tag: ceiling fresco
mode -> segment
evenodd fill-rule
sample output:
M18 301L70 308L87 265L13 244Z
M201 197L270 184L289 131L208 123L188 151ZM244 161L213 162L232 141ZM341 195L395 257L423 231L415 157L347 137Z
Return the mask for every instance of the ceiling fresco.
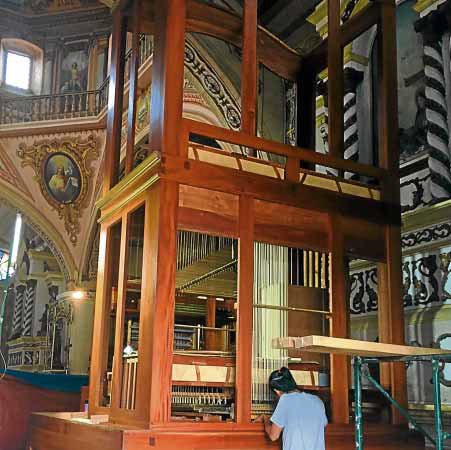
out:
M73 10L77 10L92 7L100 6L103 4L96 0L0 0L0 7L6 8L16 12L21 12L31 14L42 14L62 12Z

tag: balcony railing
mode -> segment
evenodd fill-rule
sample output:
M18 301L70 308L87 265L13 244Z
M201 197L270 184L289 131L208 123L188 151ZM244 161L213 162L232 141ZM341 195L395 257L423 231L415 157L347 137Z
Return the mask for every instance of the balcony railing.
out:
M44 95L23 97L10 99L2 99L0 107L0 124L14 124L41 121L55 120L96 116L106 107L108 99L108 88L109 80L107 79L101 87L96 90Z
M72 92L33 96L29 96L10 98L0 98L0 125L17 124L41 121L45 121L80 118L87 117L96 117L106 108L108 101L109 78L107 78L101 86L95 90ZM153 43L151 37L147 35L142 35L140 39L139 67L143 66L153 53ZM126 75L125 80L128 81L128 76L131 57L131 50L125 56Z

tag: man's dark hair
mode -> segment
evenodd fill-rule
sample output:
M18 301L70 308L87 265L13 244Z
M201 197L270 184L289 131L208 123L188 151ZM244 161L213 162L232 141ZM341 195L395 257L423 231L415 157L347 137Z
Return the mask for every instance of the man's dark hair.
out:
M284 392L289 392L297 389L296 383L289 369L285 367L283 367L280 369L272 372L269 378L269 385L272 390L276 390Z

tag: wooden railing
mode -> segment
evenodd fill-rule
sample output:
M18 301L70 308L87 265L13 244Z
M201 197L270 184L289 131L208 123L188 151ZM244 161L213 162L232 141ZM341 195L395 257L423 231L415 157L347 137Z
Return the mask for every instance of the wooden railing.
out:
M32 122L67 119L98 116L106 107L108 103L108 99L109 77L104 82L98 89L94 90L34 96L29 96L9 98L0 98L0 124L16 124ZM141 34L140 41L139 66L143 66L146 61L150 58L153 52L153 42L150 36ZM128 80L131 53L130 51L125 56L126 72L126 80Z
M245 149L247 154L260 152L277 155L284 157L286 161L284 166L285 174L285 180L291 182L298 183L300 176L300 168L304 166L309 167L305 171L306 173L309 169L314 172L316 167L320 166L336 170L339 177L341 173L347 172L351 172L356 174L360 177L367 180L364 184L369 184L382 191L388 176L388 171L384 169L340 158L327 154L323 154L307 149L299 148L254 136L244 133L234 131L188 119L183 120L184 125L185 141L188 141L191 134L207 137L216 141L231 144L242 150Z

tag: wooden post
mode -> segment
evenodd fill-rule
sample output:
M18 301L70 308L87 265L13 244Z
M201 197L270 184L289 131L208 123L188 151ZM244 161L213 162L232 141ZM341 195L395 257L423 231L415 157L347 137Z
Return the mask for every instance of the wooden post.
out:
M382 187L382 200L400 206L399 161L397 137L398 131L397 84L396 31L396 9L394 0L381 3L381 25L379 29L379 71L378 76L379 98L379 163L381 167L390 171L390 179L385 181ZM384 342L396 344L405 344L404 329L404 312L402 294L402 265L401 242L401 225L385 225L385 244L387 264L379 264L378 280L379 314L379 330L380 342ZM406 369L404 363L398 363L387 365L381 365L381 381L386 387L390 386L392 395L402 406L407 407ZM397 410L393 408L393 424L406 422Z
M241 195L239 205L239 233L240 239L239 243L238 300L237 343L236 378L236 401L237 407L236 411L237 423L249 423L251 419L251 397L252 375L252 348L253 326L253 295L254 273L254 215L253 198Z
M96 304L94 317L90 374L89 385L89 413L92 414L98 410L102 393L102 378L106 368L106 358L103 352L108 351L109 322L110 306L109 301L111 294L107 292L111 278L110 261L112 257L112 246L111 229L102 224L100 228L99 252L96 293Z
M128 109L127 126L127 138L125 164L125 174L127 175L133 168L135 140L136 110L136 104L138 93L139 49L140 42L139 35L141 12L141 0L134 0L132 11L132 29L131 60L130 65Z
M112 50L110 71L109 94L107 121L107 131L105 151L105 166L103 190L104 196L116 182L119 174L119 165L121 136L124 82L125 47L126 39L126 25L124 15L119 6L114 13L113 22L112 45Z
M146 314L150 322L144 350L146 357L152 362L147 367L151 385L149 418L151 424L169 422L171 415L171 385L175 299L175 281L177 250L177 237L178 183L162 179L150 192L148 201L152 212L152 221L145 239L150 239L149 251L152 261L149 278L150 288L149 308ZM154 56L152 79L151 118L151 149L161 154L176 155L180 153L183 141L182 124L186 7L185 0L168 0L159 3L154 12L155 17Z
M329 142L329 154L332 156L343 158L344 138L344 122L343 101L344 97L343 64L343 50L341 45L340 2L337 0L328 0L328 100L328 125L329 132L328 136Z
M213 297L209 297L207 300L207 304L206 325L208 327L216 327L216 299ZM212 351L216 350L216 338L218 335L216 331L211 330L207 330L205 334L206 348L207 351Z
M183 102L184 66L186 7L185 0L167 0L157 4L155 11L154 55L152 73L151 120L151 149L165 154L177 155L181 150L181 138Z
M349 303L347 285L347 278L348 276L344 245L344 238L339 217L332 217L330 223L331 224L330 231L331 265L330 270L330 291L332 318L331 321L331 337L347 338L349 326ZM331 387L332 419L333 423L340 424L344 424L349 423L349 387L350 369L349 358L345 356L336 354L330 355L331 367Z
M241 128L243 132L253 135L256 135L257 86L257 76L258 72L257 51L257 0L244 0L244 7L243 37L242 52L242 65L241 72L242 76L241 85Z
M149 233L145 238L150 240L150 246L148 250L151 256L150 283L149 313L151 336L151 342L147 340L143 350L145 358L149 358L151 364L148 368L150 375L151 390L150 401L150 424L169 422L171 413L171 395L174 315L175 311L175 284L177 249L176 231L177 227L178 187L177 183L161 180L157 186L150 191L148 201L152 212L152 216Z

